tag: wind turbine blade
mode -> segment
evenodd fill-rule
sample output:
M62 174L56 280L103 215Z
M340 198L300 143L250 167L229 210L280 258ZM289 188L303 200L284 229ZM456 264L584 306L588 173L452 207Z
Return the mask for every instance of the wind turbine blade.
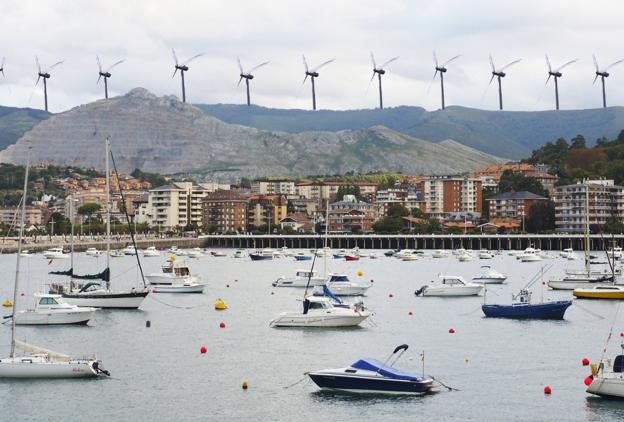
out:
M377 69L376 63L373 52L371 51L370 53L371 61L373 65L373 69Z
M243 78L242 75L239 79L238 83L237 84L237 88L239 86Z
M495 66L494 61L491 54L489 56L489 60L491 67L492 71L495 72L496 70Z
M308 76L307 72L302 83L302 85L304 85L308 77Z
M243 74L244 72L241 62L239 57L237 55L237 62L240 72L240 74Z
M369 86L370 84L373 80L375 76L375 72L373 71L371 78L369 82Z
M51 66L45 71L46 73L53 69L55 67L63 63L65 61L63 60L55 63Z
M446 65L460 57L460 55L456 55L458 56L455 56L448 60L442 64L443 67L446 66Z
M98 66L99 72L102 72L102 67L100 59L98 55L96 55L96 61Z
M597 74L596 74L592 84L593 86L597 80L597 79L599 75Z
M618 64L619 64L623 62L624 62L624 59L620 60L619 60L611 64L604 69L604 71L606 71L610 69Z
M252 68L248 73L251 74L258 69L270 63L269 61L265 62L264 62Z
M174 49L172 47L172 53L176 67L178 64L178 59Z
M306 60L305 55L302 55L303 62L305 70L305 72L308 72L309 70L308 64Z
M381 66L382 69L386 67L389 64L394 61L398 60L399 58L399 56L397 56L383 63Z
M522 60L520 59L513 61L504 66L500 69L501 72L515 64L516 64Z
M35 56L36 65L39 73L41 73L41 67L37 56Z
M315 72L319 70L323 67L335 61L335 59L332 59L322 63L316 67L312 69L312 72Z
M3 68L5 64L6 59L7 58L3 56L2 59L1 63L0 64L0 68Z
M593 62L595 66L596 72L599 72L600 71L599 67L595 54L592 54L592 56Z
M552 75L549 73L549 74L546 81L544 86L548 86L547 85Z
M427 92L428 94L432 85L435 80L436 76L438 72L437 67L434 73L433 77L430 82L427 89Z
M204 55L204 53L201 53L194 56L193 56L187 60L181 65L185 66L188 65L190 62Z
M495 77L495 76L493 73L489 81L488 86L489 87L492 83Z
M556 72L560 71L566 67L578 61L578 59L574 59L574 60L569 61L556 69L555 70Z
M551 72L552 72L552 68L551 63L547 54L546 53L545 57L547 65L548 71Z
M36 82L35 84L35 88L38 84L41 78L41 77L39 74Z
M116 62L107 69L106 72L108 72L113 68L122 63L126 60L125 59L121 59L123 60L120 60Z
M99 84L100 80L102 76L101 73L100 73L97 80L96 85Z
M433 56L436 69L438 67L439 67L438 59L436 54L434 50L433 52ZM434 76L435 78L435 73Z
M178 68L176 66L175 69L173 73L172 78L174 78L177 72Z

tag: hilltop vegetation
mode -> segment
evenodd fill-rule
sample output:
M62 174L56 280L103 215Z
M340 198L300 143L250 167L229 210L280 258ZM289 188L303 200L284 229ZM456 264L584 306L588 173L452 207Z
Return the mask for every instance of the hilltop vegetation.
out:
M19 138L39 122L48 118L51 114L42 110L38 110L27 108L17 108L0 106L0 150L1 150L12 144L16 143Z

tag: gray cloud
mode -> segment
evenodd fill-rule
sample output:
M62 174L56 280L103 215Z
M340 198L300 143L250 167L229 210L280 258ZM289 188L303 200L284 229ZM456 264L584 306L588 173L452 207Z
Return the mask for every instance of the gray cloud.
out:
M100 98L104 88L97 84L96 53L108 64L124 57L127 61L115 69L109 85L114 96L140 85L158 94L180 94L179 78L172 79L173 65L170 49L175 48L180 58L203 52L205 56L193 62L187 75L188 101L199 103L244 103L244 86L237 88L238 74L235 56L239 56L247 68L267 59L271 64L259 70L252 84L252 102L269 107L310 108L310 87L300 85L303 78L302 53L314 64L334 57L337 61L322 69L317 85L319 107L337 109L370 108L376 106L376 85L366 92L371 74L369 51L373 50L380 61L398 54L401 58L390 66L384 80L385 106L416 105L431 109L440 107L437 81L427 93L433 72L432 49L442 58L461 54L446 76L447 103L490 109L497 107L496 89L493 85L483 96L489 77L488 53L501 65L519 57L523 61L509 70L503 85L506 109L515 110L551 109L554 105L554 87L543 87L547 76L544 54L548 53L555 65L577 57L580 61L566 69L560 83L562 109L600 107L600 84L592 85L594 67L590 56L595 52L602 66L624 57L622 15L624 3L609 1L576 2L562 1L400 1L336 1L316 0L314 4L281 0L266 2L244 0L237 2L186 0L80 2L76 0L6 0L0 4L2 48L0 56L6 56L6 79L0 80L0 104L42 108L43 96L40 87L35 88L36 70L33 56L38 55L44 67L64 58L65 62L54 71L49 86L51 111L61 111ZM624 63L608 80L608 104L624 106Z

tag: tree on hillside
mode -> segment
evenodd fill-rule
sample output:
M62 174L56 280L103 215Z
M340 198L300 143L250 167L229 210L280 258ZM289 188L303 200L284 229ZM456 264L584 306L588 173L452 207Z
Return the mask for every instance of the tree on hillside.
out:
M525 231L532 233L538 233L546 231L551 231L555 229L555 207L554 202L550 201L543 202L542 201L534 203L530 208L528 217L525 220Z
M570 150L582 148L582 149L586 148L586 144L585 139L582 135L578 134L578 135L571 139L570 148Z
M523 174L519 172L515 172L511 170L505 170L502 175L498 185L498 189L499 193L502 193L514 191L518 192L521 191L527 191L548 198L549 196L548 192L539 181L531 177L527 177Z
M611 216L606 219L605 223L602 228L603 233L615 234L619 234L624 233L624 222L619 218L615 216Z
M398 217L409 216L410 214L409 210L407 208L400 204L393 204L388 207L387 213L386 213L388 217Z
M361 196L360 189L358 186L340 186L337 191L337 196L336 200L338 201L342 201L345 195L353 195L357 198L355 199L361 200Z
M91 222L94 215L100 212L102 207L99 204L92 202L88 203L86 203L79 207L77 211L79 215L81 215L86 216L86 220L87 222Z

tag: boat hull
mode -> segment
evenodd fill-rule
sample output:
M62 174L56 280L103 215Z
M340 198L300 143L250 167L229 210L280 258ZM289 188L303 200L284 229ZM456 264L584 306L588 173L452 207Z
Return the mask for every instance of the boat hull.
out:
M83 307L110 308L138 309L149 292L148 290L140 292L108 292L86 293L63 293L62 295L64 300L70 304Z
M473 284L474 283L485 284L503 284L506 279L507 278L499 278L481 277L477 277L472 279Z
M18 325L50 325L77 324L86 325L88 322L95 314L95 309L85 309L83 310L79 309L69 312L46 312L26 311L18 312L15 318L15 323Z
M150 285L152 292L157 293L196 293L200 294L204 291L206 284L199 284L179 285L174 285Z
M367 312L362 312L356 313L354 311L352 315L343 314L315 315L296 313L284 313L279 316L270 323L270 326L275 327L308 327L331 328L346 327L357 326L367 318L370 314Z
M592 382L586 390L588 393L604 397L619 398L624 398L624 379L620 378L613 379L609 378L595 377Z
M272 284L273 287L290 287L305 288L308 284L308 278L280 278L275 281ZM309 287L323 286L326 282L326 278L314 277L309 278Z
M94 370L89 361L74 361L66 362L44 361L37 357L24 356L26 357L8 358L0 360L0 378L23 379L47 379L70 378L94 378L100 375Z
M333 293L337 296L364 296L370 286L356 285L351 284L351 285L346 284L341 286L341 283L328 283L328 287L331 291Z
M557 301L538 304L520 306L506 305L482 305L482 310L486 317L520 319L563 319L567 308L572 305L572 301Z
M552 280L548 282L548 287L554 290L565 290L586 289L590 289L597 286L611 286L614 284L610 282L601 282L579 281L570 281L556 280Z
M420 395L428 393L432 388L433 384L433 380L429 379L422 381L402 380L386 379L379 377L369 377L345 376L337 374L316 372L308 374L317 386L324 390L348 392L351 393L386 394L397 394Z
M483 288L482 286L464 286L460 287L449 287L445 288L437 287L427 287L422 294L422 296L439 297L453 297L472 296L479 295L479 294Z
M273 256L268 256L256 254L249 254L249 256L253 262L254 261L271 260L273 259Z
M591 299L623 300L624 298L624 290L620 291L616 291L602 290L595 291L594 289L576 289L573 291L573 295L578 298Z

